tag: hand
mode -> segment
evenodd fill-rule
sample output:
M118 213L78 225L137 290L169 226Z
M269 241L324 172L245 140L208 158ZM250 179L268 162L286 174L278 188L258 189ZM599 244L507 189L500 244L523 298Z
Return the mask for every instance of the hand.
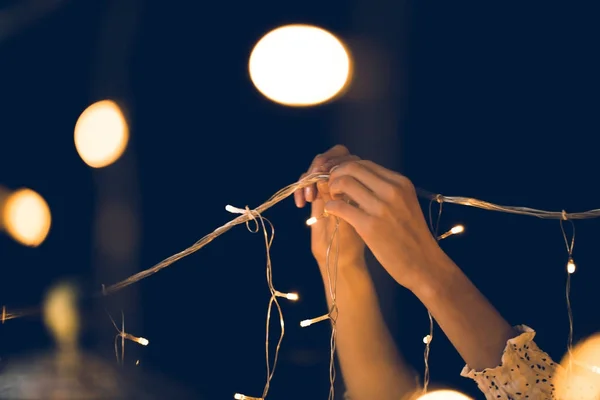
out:
M354 227L381 264L397 282L411 290L420 282L433 276L435 266L445 255L430 232L420 207L414 187L408 178L369 161L352 161L347 162L332 170L328 184L331 198L325 205L325 210L330 214L340 217ZM356 206L338 198L342 195L350 198Z
M335 217L322 218L325 202L330 201L329 187L326 181L322 181L317 184L299 190L294 193L295 202L298 208L303 208L308 201L312 203L311 216L319 218L317 222L311 226L311 250L322 272L325 273L327 253L336 224ZM340 219L337 233L339 241L338 266L341 267L353 265L364 265L364 255L365 245L352 226ZM327 173L332 168L346 162L359 160L359 158L350 154L345 146L337 145L323 154L316 156L308 170L302 177L312 173L322 172ZM331 257L335 255L333 247Z

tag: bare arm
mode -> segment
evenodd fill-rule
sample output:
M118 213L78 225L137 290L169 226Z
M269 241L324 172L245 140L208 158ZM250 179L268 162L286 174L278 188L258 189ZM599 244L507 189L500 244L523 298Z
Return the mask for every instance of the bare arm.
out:
M401 358L382 316L374 286L365 264L344 267L339 269L337 284L337 303L339 311L337 322L337 350L342 372L347 388L352 400L401 400L413 394L417 384L414 374ZM328 301L330 303L326 273L323 275Z
M444 332L467 364L475 370L481 370L498 366L507 341L516 335L515 331L449 257L440 251L440 255L435 262L435 267L427 270L436 272L420 279L418 284L414 285L412 291L430 311Z

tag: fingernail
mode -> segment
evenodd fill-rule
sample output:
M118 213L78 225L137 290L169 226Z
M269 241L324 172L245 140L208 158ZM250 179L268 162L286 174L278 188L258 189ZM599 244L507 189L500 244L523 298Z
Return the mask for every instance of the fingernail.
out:
M339 166L340 165L336 165L332 167L329 171L329 173L333 173L333 171L335 171Z
M312 187L306 187L305 190L305 197L308 202L312 201L313 199Z

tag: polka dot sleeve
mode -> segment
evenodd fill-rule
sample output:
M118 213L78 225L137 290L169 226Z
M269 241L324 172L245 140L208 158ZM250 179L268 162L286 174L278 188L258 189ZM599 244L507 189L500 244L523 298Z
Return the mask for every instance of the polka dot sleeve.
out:
M549 355L538 348L534 341L535 331L524 325L514 327L521 334L507 341L507 345L503 352L500 366L482 371L476 371L466 366L462 369L461 376L473 379L477 384L488 400L531 399L540 400L555 399L552 378L557 367Z

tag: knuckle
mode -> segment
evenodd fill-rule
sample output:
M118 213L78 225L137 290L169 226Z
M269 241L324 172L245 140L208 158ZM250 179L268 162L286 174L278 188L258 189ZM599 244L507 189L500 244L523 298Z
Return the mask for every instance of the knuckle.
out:
M400 185L409 190L414 189L414 186L411 180L407 177L399 174L398 177L398 181L400 184Z
M327 156L324 154L320 154L316 156L313 161L312 166L315 167L323 165L327 160Z
M338 189L342 190L343 191L347 190L353 183L353 178L349 176L345 175L340 177L335 181L339 182L337 184Z
M349 153L349 151L347 147L343 145L339 144L337 144L330 150L335 150L336 152L343 153Z

